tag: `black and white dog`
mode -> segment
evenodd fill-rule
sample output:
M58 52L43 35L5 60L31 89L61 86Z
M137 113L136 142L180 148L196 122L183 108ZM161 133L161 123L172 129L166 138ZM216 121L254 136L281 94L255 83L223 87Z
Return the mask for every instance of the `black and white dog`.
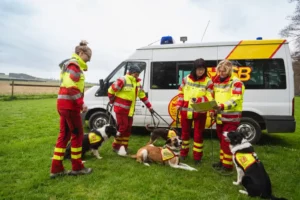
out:
M227 132L223 134L230 143L230 148L233 155L233 161L236 167L237 173L237 181L232 183L235 185L239 185L242 184L246 190L239 190L240 193L245 194L251 197L258 197L266 199L271 199L273 200L280 199L284 200L284 198L277 198L272 195L272 191L271 182L269 177L262 163L258 158L255 152L253 147L244 137L243 133L237 132Z
M111 136L115 137L120 135L120 134L114 126L108 124L98 129L94 129L89 132L90 133L84 134L82 148L82 158L86 152L90 150L97 159L102 159L102 158L99 153L98 149L102 144L104 142L108 140ZM70 159L71 157L71 144L70 142L67 146L64 158L66 159Z

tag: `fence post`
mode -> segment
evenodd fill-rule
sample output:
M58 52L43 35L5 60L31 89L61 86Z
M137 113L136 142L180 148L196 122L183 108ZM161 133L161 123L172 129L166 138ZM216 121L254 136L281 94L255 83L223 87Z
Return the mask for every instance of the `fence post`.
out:
M14 94L14 79L12 82L12 89L11 98L13 98Z

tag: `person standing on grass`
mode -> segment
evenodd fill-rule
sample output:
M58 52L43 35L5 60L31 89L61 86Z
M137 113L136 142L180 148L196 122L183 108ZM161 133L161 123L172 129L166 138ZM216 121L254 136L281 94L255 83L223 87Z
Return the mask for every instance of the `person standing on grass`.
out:
M61 81L57 102L57 109L60 116L60 132L57 141L52 160L52 164L51 168L50 177L54 178L61 175L80 175L92 173L92 168L85 168L81 159L82 152L83 128L80 112L86 112L87 108L84 103L83 98L85 77L83 71L87 71L88 67L86 63L90 61L92 55L92 51L87 45L87 41L81 41L79 45L75 47L75 52L70 59L65 60L60 63L61 73L60 75ZM71 140L71 153L72 171L65 170L63 164L63 159L67 144Z
M245 89L244 85L237 77L233 75L233 64L228 60L223 60L218 64L217 69L217 76L213 80L213 85L214 97L218 105L216 112L211 112L211 117L216 117L216 129L218 137L220 141L220 160L218 163L214 163L213 166L215 169L225 171L232 171L233 166L232 159L232 154L229 147L229 142L225 140L223 133L226 132L235 131L239 125L242 115L242 110L244 90Z
M120 136L116 137L112 145L113 151L119 152L121 146L124 146L127 155L128 152L128 149L127 149L133 121L133 114L134 116L136 98L139 97L141 100L147 107L152 114L154 111L140 83L141 79L138 78L141 71L140 67L134 64L129 67L128 73L124 76L119 78L112 84L108 90L108 95L110 103L114 105L114 111L116 114L116 118L118 126L118 130L121 134Z
M184 160L187 156L189 151L189 147L190 131L194 121L194 133L193 154L194 160L196 165L200 164L203 154L203 132L205 128L206 120L207 116L207 112L195 112L191 106L192 103L198 103L210 101L212 100L212 89L213 85L211 79L208 77L204 59L201 58L194 61L194 66L190 74L183 79L179 89L177 108L180 111L181 117L182 134L181 137L182 141L182 145L180 153L181 159Z

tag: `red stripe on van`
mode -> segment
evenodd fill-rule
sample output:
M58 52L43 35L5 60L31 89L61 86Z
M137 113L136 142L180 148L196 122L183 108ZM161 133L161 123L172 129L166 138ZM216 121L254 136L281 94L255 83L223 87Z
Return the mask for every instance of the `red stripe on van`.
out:
M274 56L281 47L286 41L287 40L283 40L283 41L272 54L270 57L271 58Z

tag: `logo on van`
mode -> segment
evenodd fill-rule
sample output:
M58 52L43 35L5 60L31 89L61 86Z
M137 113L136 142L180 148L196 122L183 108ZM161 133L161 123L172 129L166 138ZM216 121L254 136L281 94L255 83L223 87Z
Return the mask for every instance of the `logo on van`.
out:
M252 69L250 68L252 67L246 66L239 66L241 67L234 66L233 69L233 74L238 77L241 81L245 82L250 80L251 76ZM209 77L211 78L215 76L216 76L216 67L208 67L207 70Z

